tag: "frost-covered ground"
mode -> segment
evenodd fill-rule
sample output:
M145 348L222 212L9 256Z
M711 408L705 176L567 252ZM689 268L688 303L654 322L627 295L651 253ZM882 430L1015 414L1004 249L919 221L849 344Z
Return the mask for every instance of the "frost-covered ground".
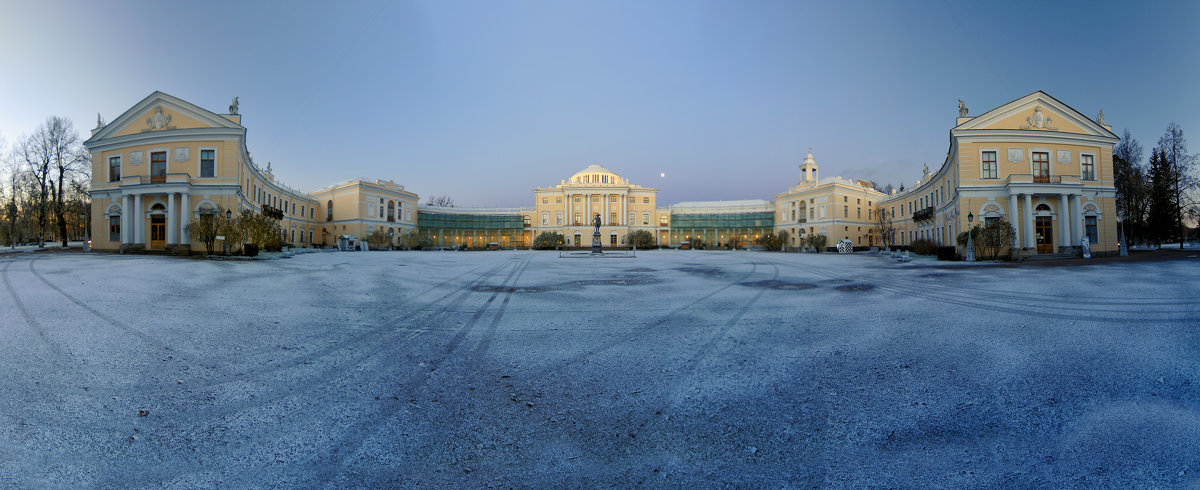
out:
M1200 258L1184 251L1165 261L1098 261L1070 266L945 264L920 260L905 264L883 257L699 251L639 252L636 259L560 259L553 251L320 253L273 261L231 262L57 252L0 254L0 487L370 487L595 486L746 487L1176 487L1200 484Z

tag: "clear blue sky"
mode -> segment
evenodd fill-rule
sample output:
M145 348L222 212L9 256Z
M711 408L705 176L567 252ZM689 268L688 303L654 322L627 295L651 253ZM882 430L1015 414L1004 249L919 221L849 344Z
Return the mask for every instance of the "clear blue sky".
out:
M823 173L897 184L917 179L923 162L935 168L943 162L960 97L975 114L1041 89L1090 116L1103 111L1117 134L1127 127L1145 147L1152 147L1171 120L1180 124L1197 152L1200 145L1200 2L1000 2L602 1L92 2L0 0L0 135L11 143L52 115L69 116L83 135L94 126L97 112L108 122L157 89L219 113L238 95L249 147L259 164L272 161L278 180L308 192L357 176L393 179L423 196L446 193L465 206L516 206L533 204L532 188L555 184L591 163L600 163L638 184L660 188L660 203L725 199L769 199L800 179L798 166L810 146Z

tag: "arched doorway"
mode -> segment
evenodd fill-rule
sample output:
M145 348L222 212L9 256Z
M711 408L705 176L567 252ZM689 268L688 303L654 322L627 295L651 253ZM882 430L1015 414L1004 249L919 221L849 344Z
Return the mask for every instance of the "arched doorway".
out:
M160 203L153 204L149 211L151 223L150 228L150 237L149 248L154 249L165 249L166 243L166 207Z
M1048 254L1053 253L1054 248L1052 219L1053 217L1051 208L1046 203L1041 203L1035 207L1035 226L1036 250L1038 254Z

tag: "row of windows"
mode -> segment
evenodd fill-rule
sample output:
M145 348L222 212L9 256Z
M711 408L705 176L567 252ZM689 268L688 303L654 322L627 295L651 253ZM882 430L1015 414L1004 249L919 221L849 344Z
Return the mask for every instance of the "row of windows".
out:
M303 218L307 215L308 219L315 219L315 207L311 207L304 205L299 205L299 214L297 214L297 203L279 197L268 192L263 187L259 187L255 182L253 185L248 177L246 183L247 187L252 189L254 202L260 205L265 205L280 209L285 213Z
M1051 173L1049 152L1032 152L1031 160L1032 164L1031 171L1036 181L1048 182ZM997 151L982 151L981 179L999 179L997 156ZM1088 154L1080 154L1080 174L1081 180L1096 180L1096 173L1094 155Z
M719 228L746 228L774 226L774 212L765 212L731 213L716 213L671 215L670 224L671 228L688 229Z
M609 202L615 203L618 202L618 195L609 195ZM600 202L601 195L591 195L591 202ZM582 202L582 196L577 194L573 198L573 202ZM636 197L629 197L629 204L636 204ZM650 197L643 197L643 204L650 204ZM561 204L563 202L562 197L555 197L555 203ZM549 198L547 197L542 197L542 204L549 204Z
M165 177L167 173L167 152L163 151L151 152L151 183L158 183L165 182ZM207 149L201 149L200 157L199 177L206 178L215 177L215 150ZM122 160L121 155L109 157L108 166L109 182L115 182L121 180L122 174Z
M582 213L578 212L573 214L574 222L574 226L580 226L589 225L591 221L585 221ZM608 221L605 225L614 226L621 225L618 221L618 213L614 212L610 212ZM651 224L650 212L642 212L642 217L641 224L647 226ZM555 219L555 226L563 226L563 212L556 212ZM631 225L637 222L637 212L629 212L627 224ZM543 211L541 220L543 226L549 226L549 220L550 216L549 212ZM660 220L660 226L667 226L667 216L663 215ZM525 218L525 225L529 226L529 219L527 215Z
M522 229L525 224L525 218L520 215L482 215L437 213L418 211L418 228L456 229L469 230L510 229Z

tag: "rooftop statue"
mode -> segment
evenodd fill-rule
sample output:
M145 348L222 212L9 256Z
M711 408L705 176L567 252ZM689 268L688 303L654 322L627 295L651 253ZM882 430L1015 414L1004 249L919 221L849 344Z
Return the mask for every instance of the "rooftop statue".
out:
M232 115L237 115L238 113L238 97L235 96L233 100L231 105L229 107L229 113Z
M962 99L958 99L958 107L959 117L966 117L968 113L968 109Z

